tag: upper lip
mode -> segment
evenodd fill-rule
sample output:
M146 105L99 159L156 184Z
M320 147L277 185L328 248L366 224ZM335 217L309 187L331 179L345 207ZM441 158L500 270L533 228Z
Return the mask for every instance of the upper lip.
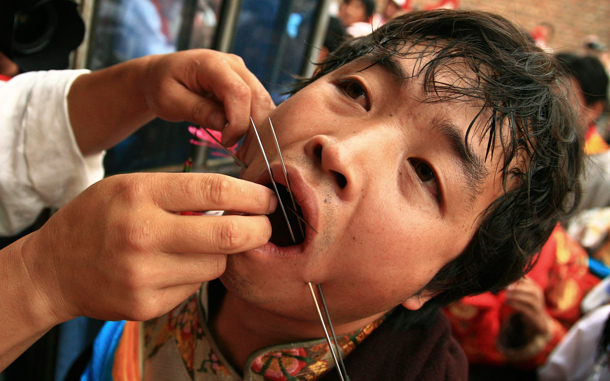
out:
M317 231L317 205L315 201L315 194L312 187L308 185L300 172L296 168L286 164L286 170L290 184L289 188L295 200L299 205L301 209L303 218L311 227ZM274 181L288 188L282 165L278 163L276 164L270 164ZM268 170L254 182L265 185L271 182ZM293 208L292 201L283 199L282 202L285 208ZM306 234L306 242L311 235L312 234ZM304 229L310 229L310 228L304 225Z

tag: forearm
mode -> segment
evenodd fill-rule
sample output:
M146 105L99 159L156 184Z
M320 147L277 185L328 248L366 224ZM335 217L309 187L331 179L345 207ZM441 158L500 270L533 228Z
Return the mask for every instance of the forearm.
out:
M146 75L146 66L151 57L144 57L80 76L73 83L68 96L68 110L75 137L83 155L93 154L112 147L128 136L144 124L153 119L154 115L148 107L142 85Z
M26 265L26 258L28 254L24 252L24 244L31 236L26 236L0 251L0 278L3 284L3 288L0 294L0 303L3 307L0 316L0 371L7 367L21 354L54 326L64 321L53 314L48 297L41 289L35 278L35 274Z

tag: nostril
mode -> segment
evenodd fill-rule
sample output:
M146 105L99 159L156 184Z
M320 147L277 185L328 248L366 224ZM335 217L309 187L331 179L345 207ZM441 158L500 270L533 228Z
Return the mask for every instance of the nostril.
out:
M322 156L322 154L323 148L321 144L318 144L314 147L313 151L313 155L314 153L315 157L321 160Z
M345 176L337 172L333 171L331 171L335 177L337 183L341 189L345 188L347 184L347 181Z

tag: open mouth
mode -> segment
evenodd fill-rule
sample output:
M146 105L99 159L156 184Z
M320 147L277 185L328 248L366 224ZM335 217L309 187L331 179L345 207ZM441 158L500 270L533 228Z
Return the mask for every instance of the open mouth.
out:
M268 215L272 226L272 234L270 242L279 247L285 247L304 243L306 226L300 219L304 219L301 208L295 199L296 209L293 205L291 197L286 187L281 184L276 183L280 199L281 199L283 204L294 236L294 241L280 205L279 204L274 213ZM270 184L268 187L273 188Z

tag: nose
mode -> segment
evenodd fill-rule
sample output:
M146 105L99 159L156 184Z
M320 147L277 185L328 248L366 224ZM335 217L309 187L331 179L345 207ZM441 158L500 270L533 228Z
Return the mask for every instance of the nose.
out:
M343 200L348 201L356 197L363 184L362 179L364 172L359 170L358 162L357 147L345 141L337 141L325 135L316 135L309 140L305 146L305 150L307 157L311 159L320 170L325 174L332 183L336 194Z

